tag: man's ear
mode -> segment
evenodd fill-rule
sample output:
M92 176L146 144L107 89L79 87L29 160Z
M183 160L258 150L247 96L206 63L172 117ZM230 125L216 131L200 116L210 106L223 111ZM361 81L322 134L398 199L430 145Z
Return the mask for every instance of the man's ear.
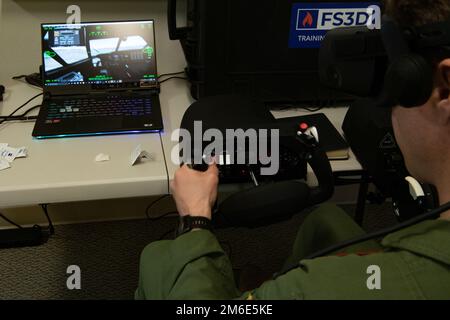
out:
M447 126L450 124L450 58L441 61L438 66L437 75L438 79L437 84L437 91L435 97L439 100L436 101L438 114L439 114L438 121L441 124Z
M438 83L441 95L441 100L447 100L449 99L450 91L450 57L449 59L445 59L440 62L438 66Z

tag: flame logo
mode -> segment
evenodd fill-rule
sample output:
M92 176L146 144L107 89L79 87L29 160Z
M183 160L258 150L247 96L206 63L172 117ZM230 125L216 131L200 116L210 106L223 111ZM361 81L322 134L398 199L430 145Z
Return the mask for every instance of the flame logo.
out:
M303 27L307 27L305 26L309 25L307 26L312 27L313 23L313 17L311 13L309 12L307 12L307 14L303 20Z

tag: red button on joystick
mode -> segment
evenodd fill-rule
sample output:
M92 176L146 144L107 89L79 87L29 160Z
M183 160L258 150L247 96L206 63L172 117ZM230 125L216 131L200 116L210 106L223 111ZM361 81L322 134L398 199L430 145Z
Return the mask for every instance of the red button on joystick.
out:
M301 123L300 126L299 125L301 131L304 132L309 129L309 125L306 123Z

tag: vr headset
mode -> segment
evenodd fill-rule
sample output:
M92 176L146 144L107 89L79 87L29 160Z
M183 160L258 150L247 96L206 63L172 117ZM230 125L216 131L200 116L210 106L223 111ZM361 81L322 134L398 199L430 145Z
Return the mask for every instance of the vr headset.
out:
M394 210L400 221L407 220L439 206L438 194L433 186L422 185L425 195L418 201L412 199L408 187L413 187L404 179L409 176L401 152L396 143L391 121L392 107L400 105L406 108L418 107L426 103L432 94L434 68L433 63L450 56L450 21L417 27L401 28L395 20L388 16L383 16L381 30L370 30L365 27L336 29L329 32L325 38L319 56L321 81L330 87L371 99L357 101L351 106L344 123L343 130L350 145L363 166L373 178L373 182L384 195L393 199Z
M433 67L429 59L430 53L437 59L450 56L450 21L427 25L420 27L401 28L396 21L388 16L382 16L382 30L370 30L366 27L344 28L331 30L323 41L319 56L320 76L321 81L327 86L362 97L374 97L377 106L390 108L399 105L408 108L420 106L426 103L432 94L433 84Z

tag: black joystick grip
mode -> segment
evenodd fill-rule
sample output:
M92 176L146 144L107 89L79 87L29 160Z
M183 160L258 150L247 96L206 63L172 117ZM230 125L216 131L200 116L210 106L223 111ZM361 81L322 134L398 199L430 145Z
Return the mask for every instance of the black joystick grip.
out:
M208 170L209 166L209 165L204 163L202 164L187 164L187 166L191 169L202 172L206 172Z

